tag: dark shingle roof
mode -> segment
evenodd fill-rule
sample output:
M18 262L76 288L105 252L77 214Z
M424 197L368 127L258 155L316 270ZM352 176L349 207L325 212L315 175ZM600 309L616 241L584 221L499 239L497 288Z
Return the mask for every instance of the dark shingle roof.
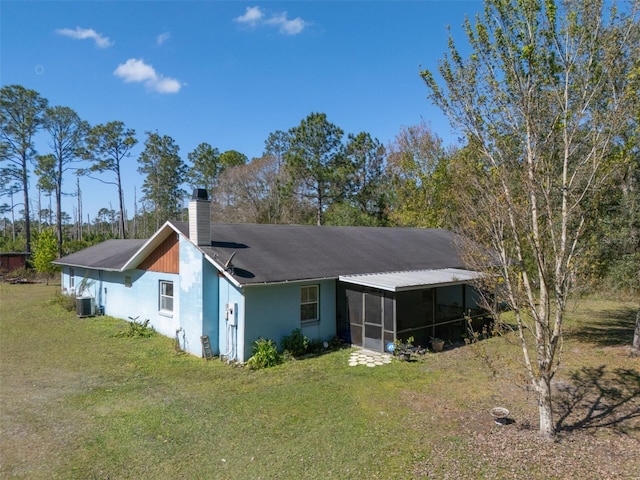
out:
M112 239L79 251L61 258L53 263L57 264L106 270L120 270L135 253L147 241L144 239Z
M211 257L217 254L216 261L223 265L233 252L237 252L232 262L234 266L234 277L240 284L253 284L324 278L335 278L341 275L413 270L464 267L455 245L458 237L449 231L437 229L358 227L331 227L276 225L216 224L212 227L212 246L201 248Z
M232 262L234 280L244 285L295 281L309 279L336 278L341 275L348 275L446 268L464 268L456 247L458 236L446 230L438 229L367 227L345 227L251 224L213 224L211 228L212 236L211 247L198 247L221 266L236 252ZM110 240L57 260L58 264L110 270L120 270L144 244L146 240ZM171 222L172 227L188 237L188 222Z

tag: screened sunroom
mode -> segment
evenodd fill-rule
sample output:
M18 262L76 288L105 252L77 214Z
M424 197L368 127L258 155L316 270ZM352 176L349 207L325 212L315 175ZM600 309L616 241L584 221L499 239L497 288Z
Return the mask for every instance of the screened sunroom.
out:
M481 275L477 272L459 269L439 269L375 274L341 276L338 285L338 332L353 345L376 351L386 351L388 345L396 339L405 340L410 337L414 338L413 344L426 347L435 336L452 342L460 341L467 330L467 318L481 318L487 314L480 307L480 295L471 283Z

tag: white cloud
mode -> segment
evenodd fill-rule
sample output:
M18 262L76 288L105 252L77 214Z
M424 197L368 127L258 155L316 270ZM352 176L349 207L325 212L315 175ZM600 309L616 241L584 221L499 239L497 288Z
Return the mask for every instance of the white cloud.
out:
M153 66L146 64L143 60L139 59L131 58L124 63L119 65L114 72L114 75L120 78L125 82L144 83L147 88L158 93L177 93L181 89L182 85L178 80L158 74Z
M234 21L254 28L265 25L277 28L281 34L294 35L301 33L310 24L299 17L291 20L287 18L287 12L278 13L266 18L265 12L261 8L257 7L247 7L244 15L235 18Z
M137 82L154 81L157 77L157 73L153 67L144 63L144 61L132 58L128 60L123 64L120 64L114 72L115 75L121 78L126 82Z
M57 34L80 40L90 39L94 40L96 46L100 48L107 48L113 45L113 42L107 37L103 35L98 33L92 29L85 29L77 26L75 30L67 28L59 29L55 30Z
M271 25L279 27L279 31L284 34L291 35L295 35L301 32L309 24L298 17L292 20L287 19L287 15L285 11L284 13L277 15L272 16L266 23L269 25Z
M159 93L178 93L182 86L178 80L171 78L161 77L155 81L153 85L155 91Z
M164 32L156 37L156 44L159 46L166 42L170 37L170 33L168 32Z
M253 27L257 26L264 17L264 12L260 8L256 6L257 7L247 7L245 14L236 18L235 21L239 23L244 23L249 25Z

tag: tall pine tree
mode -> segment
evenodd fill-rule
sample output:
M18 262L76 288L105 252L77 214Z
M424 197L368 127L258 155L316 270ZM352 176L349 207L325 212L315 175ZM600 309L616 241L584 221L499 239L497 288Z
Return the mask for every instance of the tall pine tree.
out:
M138 159L139 165L138 172L145 175L143 186L144 200L149 202L156 224L156 229L167 220L177 218L181 211L181 203L185 193L181 187L185 180L187 167L179 155L179 147L172 138L166 135L161 136L156 132L147 132L147 139L144 144L145 148Z

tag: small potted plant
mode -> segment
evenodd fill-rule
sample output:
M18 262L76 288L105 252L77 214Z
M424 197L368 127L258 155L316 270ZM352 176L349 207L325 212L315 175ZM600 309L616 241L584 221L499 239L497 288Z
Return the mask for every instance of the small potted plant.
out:
M394 355L403 360L410 360L411 355L413 352L413 345L414 337L412 336L408 338L407 337L406 342L402 342L399 338L394 340Z
M435 352L440 352L443 350L444 346L444 340L437 337L433 337L431 338L431 342L432 350Z

